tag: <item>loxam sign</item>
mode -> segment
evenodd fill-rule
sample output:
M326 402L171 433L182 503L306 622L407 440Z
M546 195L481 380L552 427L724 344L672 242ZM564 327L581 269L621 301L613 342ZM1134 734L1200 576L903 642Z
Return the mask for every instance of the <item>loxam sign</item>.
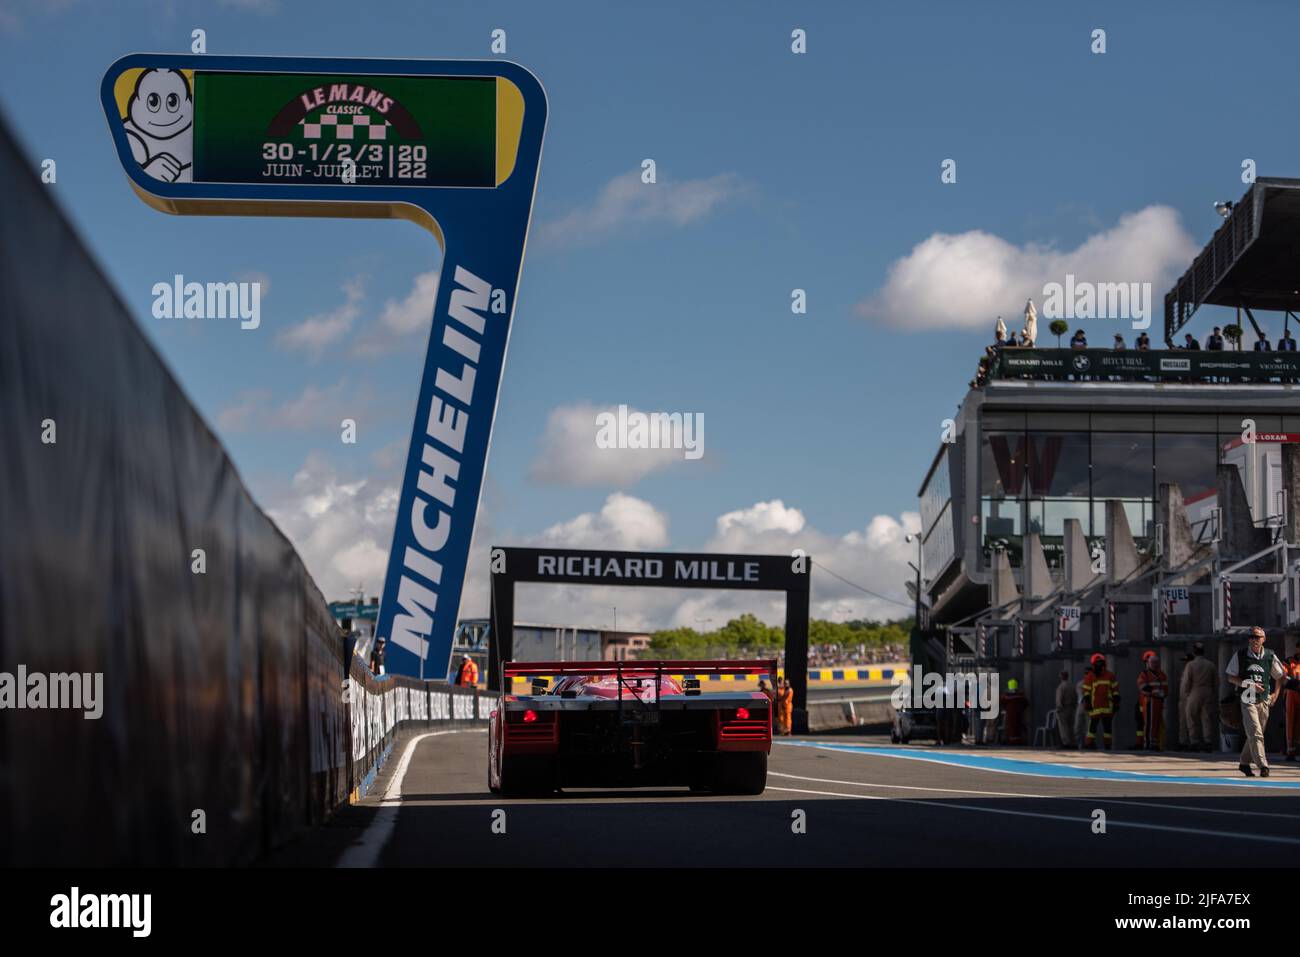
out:
M441 272L407 457L375 634L389 639L386 666L394 674L446 676L484 474L534 196L547 113L546 95L537 79L521 66L503 61L445 61L133 54L112 64L101 83L101 100L120 161L134 191L151 207L175 214L409 219L426 228L442 246Z

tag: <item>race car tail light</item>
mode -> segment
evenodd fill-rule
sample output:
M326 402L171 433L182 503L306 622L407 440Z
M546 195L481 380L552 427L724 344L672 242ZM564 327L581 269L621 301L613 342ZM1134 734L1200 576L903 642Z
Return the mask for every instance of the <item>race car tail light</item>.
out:
M770 712L766 709L753 709L741 707L732 712L721 712L718 730L719 742L738 741L766 741L770 739Z
M506 710L505 715L505 738L508 743L535 743L543 745L558 743L558 713L553 711L528 709L524 710Z

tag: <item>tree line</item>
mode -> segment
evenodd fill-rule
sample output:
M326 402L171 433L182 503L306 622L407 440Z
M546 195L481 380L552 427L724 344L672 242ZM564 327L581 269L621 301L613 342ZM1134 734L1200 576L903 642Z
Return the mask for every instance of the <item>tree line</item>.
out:
M710 649L727 651L776 649L784 646L785 636L783 627L767 625L748 612L711 631L700 631L687 627L660 630L652 633L649 650L650 656L665 658L688 658L705 654ZM834 645L853 649L860 645L877 647L889 644L907 645L913 620L909 617L904 619L881 621L863 619L843 622L810 619L809 640L812 645Z

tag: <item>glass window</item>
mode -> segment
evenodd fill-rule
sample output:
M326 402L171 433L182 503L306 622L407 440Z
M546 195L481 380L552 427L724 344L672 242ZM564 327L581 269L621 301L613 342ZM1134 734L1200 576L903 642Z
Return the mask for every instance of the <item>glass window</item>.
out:
M1109 498L1152 498L1155 492L1153 481L1153 440L1149 433L1093 433L1092 438L1092 456L1093 472L1092 495L1098 501Z
M1093 412L1092 417L1092 423L1091 428L1095 431L1129 431L1140 430L1149 432L1153 426L1153 415L1149 413L1101 413Z
M1025 485L1026 469L1026 438L1023 432L989 432L982 435L981 454L981 496L995 498L1017 498L1021 496Z
M1063 431L1070 430L1087 432L1090 427L1089 414L1085 412L1076 413L1060 412L1029 412L1026 417L1029 430L1050 431ZM1213 431L1213 427L1205 431Z
M928 534L936 519L948 504L951 497L948 450L945 446L921 496L920 505L923 533Z
M1282 430L1282 416L1257 413L1252 411L1230 414L1219 414L1218 419L1218 429L1220 433L1240 436L1244 428L1242 422L1247 419L1254 420L1256 432L1278 432Z
M1180 432L1196 432L1210 434L1217 431L1217 416L1210 414L1201 415L1191 414L1155 414L1155 431L1159 433Z
M980 414L983 430L1004 430L1023 431L1025 427L1026 415L1024 411L994 411L986 409Z
M1072 518L1078 519L1084 532L1088 531L1089 525L1090 503L1085 497L1077 499L1053 499L1029 501L1028 506L1028 516L1029 530L1047 538L1063 540L1065 520Z
M1173 483L1178 485L1184 500L1189 502L1215 492L1217 488L1216 471L1218 457L1217 438L1213 435L1181 434L1158 434L1155 439L1155 463L1157 490L1160 483Z
M928 533L923 545L923 554L926 577L932 580L944 570L955 554L952 511L947 509Z
M1069 433L1029 432L1026 450L1028 478L1028 496L1034 498L1089 497L1090 436L1084 432Z
M1141 546L1143 540L1149 538L1154 530L1155 512L1154 501L1150 499L1119 499L1124 510L1132 536ZM1093 502L1093 534L1097 537L1100 547L1104 549L1104 538L1106 530L1106 502L1099 499Z

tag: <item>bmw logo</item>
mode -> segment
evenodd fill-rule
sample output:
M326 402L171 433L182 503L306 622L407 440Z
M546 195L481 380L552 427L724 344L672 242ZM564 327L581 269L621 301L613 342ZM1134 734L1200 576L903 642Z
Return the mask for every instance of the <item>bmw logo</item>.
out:
M1075 356L1072 363L1075 370L1081 372L1087 371L1090 367L1090 359L1085 355L1080 354Z

